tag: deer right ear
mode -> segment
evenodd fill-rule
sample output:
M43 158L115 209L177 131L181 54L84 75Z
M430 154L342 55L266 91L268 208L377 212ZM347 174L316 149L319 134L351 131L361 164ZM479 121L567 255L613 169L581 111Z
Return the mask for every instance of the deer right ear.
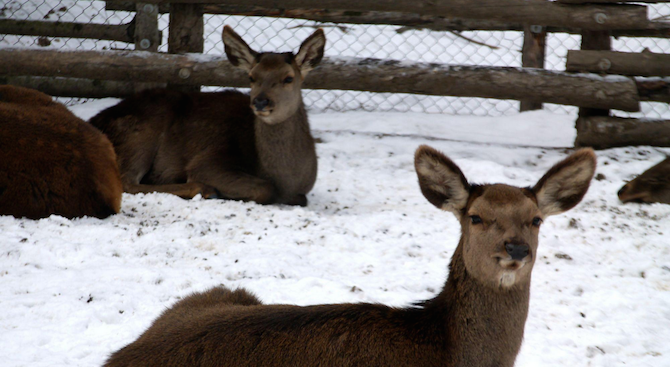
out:
M222 38L225 48L225 52L231 64L248 72L250 71L258 53L250 48L246 42L235 32L234 32L230 26L225 25L222 34Z
M423 145L417 149L415 156L415 167L418 177L421 190L425 198L431 203L442 210L446 210L458 215L467 204L470 187L465 177L457 165L443 154L429 146Z
M325 44L326 41L324 32L320 27L302 43L298 52L295 57L295 61L299 68L303 78L323 59Z
M544 216L548 216L562 213L574 207L582 200L588 189L596 168L596 156L592 149L587 148L578 151L552 167L538 182L532 189L536 196L539 208Z

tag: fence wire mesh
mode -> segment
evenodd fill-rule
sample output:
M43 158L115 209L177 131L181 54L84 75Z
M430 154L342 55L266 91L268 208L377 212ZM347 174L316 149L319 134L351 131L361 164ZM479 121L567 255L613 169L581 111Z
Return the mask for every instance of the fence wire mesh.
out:
M370 57L374 58L451 64L506 66L521 67L522 32L500 31L440 32L386 25L335 24L293 19L218 15L205 15L205 54L224 55L220 33L224 24L230 25L255 49L261 51L296 51L302 41L318 27L324 28L327 39L326 56ZM417 112L496 116L514 114L519 110L519 101L477 98L449 97L334 90L305 90L304 95L305 103L313 111L349 111L353 110ZM53 21L106 24L124 24L132 21L135 13L122 11L105 11L105 1L7 0L0 9L0 19ZM103 50L113 49L132 50L135 45L116 41L5 35L0 35L0 46L46 47L60 49ZM545 69L565 70L567 50L580 48L580 36L561 33L549 33L546 42ZM617 51L640 52L646 49L659 53L670 53L670 41L665 39L621 37L613 40L613 49ZM642 111L633 115L617 111L617 115L652 118L670 118L670 111L666 103L642 103ZM670 14L670 4L649 4L649 19L666 19ZM159 51L166 52L169 15L163 13L158 19L163 38ZM560 113L576 113L576 107L547 104L543 108Z

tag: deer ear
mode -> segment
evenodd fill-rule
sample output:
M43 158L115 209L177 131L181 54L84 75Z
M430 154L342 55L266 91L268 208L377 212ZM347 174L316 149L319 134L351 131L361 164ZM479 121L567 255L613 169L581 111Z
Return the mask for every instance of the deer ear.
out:
M458 216L467 204L470 187L465 177L457 165L443 154L429 146L423 145L417 149L415 156L415 167L418 177L421 190L425 198L431 203L440 209L450 211Z
M320 62L323 57L325 44L326 40L324 32L320 27L302 43L298 52L295 57L296 63L300 69L302 77L304 78L310 70L311 70Z
M250 48L246 42L235 32L234 32L230 26L225 25L222 34L222 38L225 48L225 52L231 64L248 72L250 71L258 53Z
M582 200L588 189L596 167L596 156L592 149L583 149L574 153L562 161L553 166L538 182L532 189L537 198L539 208L544 216L548 216L562 213L574 207Z

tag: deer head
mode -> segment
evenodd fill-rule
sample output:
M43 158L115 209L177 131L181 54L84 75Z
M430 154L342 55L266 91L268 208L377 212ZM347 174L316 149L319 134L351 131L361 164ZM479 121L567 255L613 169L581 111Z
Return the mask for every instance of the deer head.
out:
M228 26L225 26L222 35L226 54L231 64L248 72L251 88L250 97L252 109L258 118L268 124L274 124L282 122L295 113L302 104L301 89L305 77L321 60L323 56L325 43L325 36L322 29L317 30L303 42L297 54L289 53L260 53L252 50L244 40Z
M452 212L460 222L462 234L457 254L460 250L467 273L480 282L493 288L509 288L518 284L530 282L530 274L537 255L539 228L546 217L567 211L579 203L585 194L595 171L596 161L595 155L591 149L580 150L554 166L531 188L522 188L501 184L478 185L469 183L457 165L443 154L428 146L420 146L415 155L415 165L421 190L426 199L440 209Z
M666 158L665 160L647 170L633 180L624 185L618 192L618 196L621 201L625 203L629 202L652 203L657 202L670 204L670 158Z

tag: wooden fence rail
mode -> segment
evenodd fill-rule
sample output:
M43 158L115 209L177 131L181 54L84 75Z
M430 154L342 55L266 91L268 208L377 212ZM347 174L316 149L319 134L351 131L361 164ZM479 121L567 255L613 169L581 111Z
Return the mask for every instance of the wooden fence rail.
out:
M353 12L376 11L410 13L424 15L490 20L526 24L532 24L596 30L625 29L644 29L648 23L646 6L636 5L590 5L570 6L544 0L444 0L440 1L428 0L254 0L253 4L264 8L287 9L312 9L345 10ZM204 4L223 4L241 6L249 6L249 0L142 0L142 2Z
M373 59L349 59L331 58L324 60L306 81L304 87L308 89L330 89L434 95L441 95L525 100L597 108L612 108L627 111L639 111L639 102L637 87L630 78L610 76L578 75L547 70L504 67L450 66L441 64L413 63ZM12 76L24 75L57 76L126 81L244 87L248 86L248 75L233 67L225 58L211 57L196 54L176 55L142 52L98 51L59 51L35 49L3 48L0 52L0 74Z

